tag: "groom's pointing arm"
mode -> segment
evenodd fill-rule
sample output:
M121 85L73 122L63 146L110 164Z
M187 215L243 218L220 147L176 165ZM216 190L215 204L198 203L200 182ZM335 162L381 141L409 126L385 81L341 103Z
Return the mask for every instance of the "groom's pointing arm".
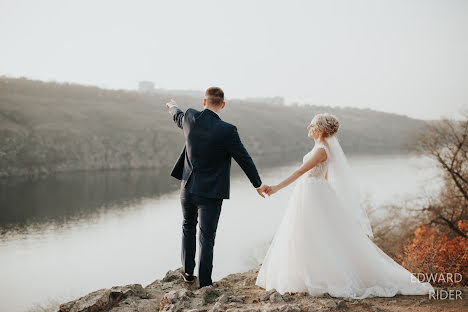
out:
M172 116L175 123L179 128L183 129L184 116L184 112L177 107L177 106L174 105L169 108L169 112Z
M247 151L242 143L240 138L236 127L232 125L232 127L226 141L226 148L230 154L239 165L245 173L255 188L259 188L262 184L262 182L258 173L255 165L251 157Z

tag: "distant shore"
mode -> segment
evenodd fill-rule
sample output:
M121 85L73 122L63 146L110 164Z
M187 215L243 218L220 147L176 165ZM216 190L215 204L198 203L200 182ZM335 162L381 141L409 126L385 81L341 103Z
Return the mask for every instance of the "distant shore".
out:
M190 96L183 92L171 94L165 93L144 93L133 91L103 89L96 87L73 84L62 84L19 78L0 77L0 177L27 176L34 177L61 172L169 167L173 165L183 147L184 140L182 131L174 125L164 104L171 98L175 98L182 109L191 107L202 110L202 97ZM415 141L414 134L422 128L427 122L405 116L366 109L330 107L311 105L278 105L264 102L235 99L230 99L222 113L222 119L237 126L243 143L254 159L271 158L271 163L278 166L299 158L309 151L313 143L307 136L306 127L316 113L328 112L338 116L341 126L338 136L346 153L377 154L402 153L408 151Z

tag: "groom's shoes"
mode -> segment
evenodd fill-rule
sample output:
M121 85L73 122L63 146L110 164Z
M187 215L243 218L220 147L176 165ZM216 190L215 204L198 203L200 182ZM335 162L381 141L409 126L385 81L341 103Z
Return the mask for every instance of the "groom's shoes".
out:
M188 274L184 272L182 272L182 276L185 282L187 283L191 283L195 280L195 276L191 274Z

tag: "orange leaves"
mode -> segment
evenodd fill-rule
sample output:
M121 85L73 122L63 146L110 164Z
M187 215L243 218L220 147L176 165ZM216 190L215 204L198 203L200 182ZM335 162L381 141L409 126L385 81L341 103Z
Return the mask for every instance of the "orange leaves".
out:
M457 225L458 225L458 228L463 231L467 233L468 233L468 222L464 222L460 220Z
M419 273L441 276L449 276L455 274L462 275L461 280L455 281L443 278L435 280L432 284L440 286L451 286L468 285L468 240L460 236L450 238L444 234L437 232L435 228L423 225L419 225L414 232L415 236L404 249L404 256L402 265L414 274ZM459 229L468 233L468 222L459 221L458 224Z

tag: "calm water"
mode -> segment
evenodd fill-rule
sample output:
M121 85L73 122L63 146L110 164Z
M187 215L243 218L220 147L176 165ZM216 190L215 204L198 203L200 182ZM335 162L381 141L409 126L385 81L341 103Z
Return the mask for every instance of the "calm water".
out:
M0 311L24 311L33 306L49 306L54 303L63 303L98 289L138 282L144 286L160 278L169 270L180 267L180 245L181 211L179 206L177 181L168 176L169 168L159 170L138 170L66 174L33 182L19 179L0 182ZM265 200L258 196L246 177L237 172L233 177L231 187L231 199L224 202L217 234L213 275L215 280L231 273L243 271L257 266L265 254L270 240L280 220L293 186ZM349 160L359 180L364 198L376 208L388 203L398 203L438 190L437 173L427 160L405 156L384 156L360 157L354 156ZM264 183L277 183L297 166L292 165L260 171Z

